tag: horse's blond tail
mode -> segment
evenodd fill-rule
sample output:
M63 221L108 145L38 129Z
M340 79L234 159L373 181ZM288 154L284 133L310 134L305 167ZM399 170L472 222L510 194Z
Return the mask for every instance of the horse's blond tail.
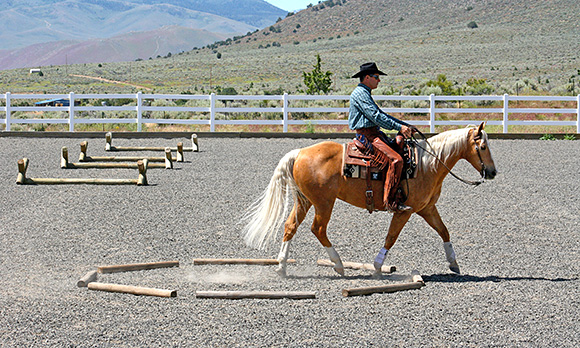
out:
M247 221L243 231L244 240L248 246L263 249L267 243L274 237L276 231L283 222L288 211L289 195L291 192L295 200L300 199L302 195L297 187L293 177L293 167L300 150L296 149L288 153L281 159L276 168L268 186L259 199L250 206L243 219Z

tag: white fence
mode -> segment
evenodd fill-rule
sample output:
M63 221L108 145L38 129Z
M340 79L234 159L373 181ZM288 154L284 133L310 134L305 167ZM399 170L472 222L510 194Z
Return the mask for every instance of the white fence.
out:
M3 112L6 118L0 119L0 124L5 123L5 131L10 131L13 124L68 124L71 132L75 132L75 124L122 124L136 124L138 132L142 130L142 124L164 124L209 125L210 131L214 132L216 125L282 125L284 133L288 131L288 125L348 125L348 120L330 119L326 120L314 119L291 119L292 113L348 113L348 107L292 107L293 101L341 101L346 104L350 96L286 95L273 96L263 95L258 96L228 95L183 95L143 94L139 92L135 94L42 94L12 94L8 92L3 95L4 105L0 107L0 118ZM465 125L478 123L482 120L467 119L463 120L436 120L436 114L500 114L502 119L488 120L487 125L503 126L503 132L507 134L509 125L576 126L576 132L580 134L580 96L511 96L506 94L502 96L409 96L377 95L373 97L378 101L421 101L430 107L414 107L410 108L398 107L382 108L386 113L424 114L429 116L428 120L413 120L409 122L419 126L429 126L431 134L435 132L435 126L450 125ZM560 121L508 119L511 114L576 114L576 120ZM576 108L518 108L510 107L510 103L521 101L554 102L575 102ZM76 102L84 99L134 99L136 105L124 106L78 106ZM231 113L277 113L283 115L277 119L241 119L233 120L216 118L216 115ZM77 112L107 112L131 111L135 113L135 118L96 118L76 117ZM203 101L208 105L202 107L180 106L150 106L150 101L159 99L172 100L196 100ZM68 99L69 106L20 106L14 105L17 100L60 99ZM472 101L477 103L492 102L503 106L492 108L456 107L436 107L436 102L461 102ZM271 100L281 101L281 107L251 107L227 106L227 101L268 101ZM158 112L186 112L197 116L185 119L169 118L156 119L143 117L144 113L149 111ZM18 112L28 112L36 115L54 111L69 113L67 118L23 118L22 113L15 117L11 116ZM222 101L224 107L216 107L216 101Z

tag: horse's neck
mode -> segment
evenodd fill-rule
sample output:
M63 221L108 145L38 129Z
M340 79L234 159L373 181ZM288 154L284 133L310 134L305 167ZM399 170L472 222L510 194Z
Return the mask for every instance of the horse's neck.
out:
M425 144L425 148L438 157L441 161L438 160L428 153L424 152L422 158L423 172L428 175L432 175L434 180L441 183L449 172L463 156L464 144L466 137L461 134L443 135L444 134L437 136L443 138L432 138L434 141L430 141L432 148Z

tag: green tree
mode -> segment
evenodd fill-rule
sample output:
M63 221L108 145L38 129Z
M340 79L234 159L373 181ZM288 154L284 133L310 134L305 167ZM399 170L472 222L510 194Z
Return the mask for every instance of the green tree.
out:
M317 62L312 71L308 73L303 71L303 77L304 83L307 87L306 94L326 94L330 91L332 82L331 77L333 73L329 71L323 72L321 68L321 59L319 54L316 55Z
M447 80L446 74L440 74L437 76L437 80L429 80L426 84L426 86L433 87L440 87L443 95L463 95L461 88L454 88L454 82Z

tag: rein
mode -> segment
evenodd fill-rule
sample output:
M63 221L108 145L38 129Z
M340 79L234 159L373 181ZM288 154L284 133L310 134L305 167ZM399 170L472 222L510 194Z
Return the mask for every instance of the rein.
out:
M431 151L428 150L420 145L417 139L412 135L412 140L416 146L420 148L428 154L435 158L436 160L444 166L453 177L462 182L469 185L477 186L485 182L484 173L486 168L483 162L480 152L479 146L475 142L475 146L482 168L480 173L482 178L478 181L472 181L464 179L453 173L451 169L436 155L434 150L426 137L422 132L415 128L415 132L419 134L427 144Z

